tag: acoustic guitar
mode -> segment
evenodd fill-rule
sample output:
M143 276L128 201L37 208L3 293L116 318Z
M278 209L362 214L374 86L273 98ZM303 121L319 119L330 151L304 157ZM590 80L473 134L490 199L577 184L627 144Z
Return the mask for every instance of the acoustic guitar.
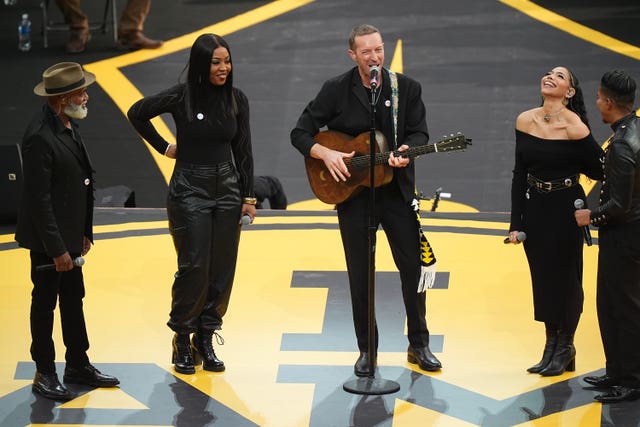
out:
M365 132L354 138L341 132L328 130L318 133L314 138L317 143L330 149L346 152L356 151L354 158L344 159L351 176L345 181L336 182L322 160L309 157L305 157L305 165L310 186L316 197L327 204L338 204L354 196L365 187L370 187L370 176L369 169L371 156L369 146L370 132ZM393 151L394 156L400 156L414 158L423 154L463 150L471 143L471 139L466 138L463 134L458 133L433 144L429 144L410 148L405 151ZM393 168L388 165L388 159L391 151L380 151L380 145L387 147L384 137L380 132L376 132L376 146L374 180L375 188L391 182L393 175Z

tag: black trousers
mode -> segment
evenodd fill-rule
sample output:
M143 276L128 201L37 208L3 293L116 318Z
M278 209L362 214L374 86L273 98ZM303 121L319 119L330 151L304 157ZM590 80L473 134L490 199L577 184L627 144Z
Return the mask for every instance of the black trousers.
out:
M30 315L30 323L32 339L31 350L31 355L38 371L47 374L56 372L55 361L55 348L52 336L54 321L54 312L58 299L61 322L61 326L64 344L66 348L65 359L69 366L79 367L89 363L87 352L89 345L83 310L83 300L85 293L82 268L76 267L66 272L57 272L53 269L37 271L36 266L54 263L52 259L43 253L31 251L31 278L33 285ZM72 254L73 259L80 254Z
M599 234L599 249L597 291L597 308L600 331L606 359L606 370L608 375L621 379L623 385L640 387L640 223L601 227Z
M376 189L375 224L381 225L387 237L395 264L400 274L403 298L407 317L408 341L415 348L429 345L429 334L426 321L426 293L417 293L421 266L420 261L420 244L419 223L415 213L409 203L404 200L394 181ZM347 264L352 304L354 326L359 350L368 351L368 280L369 192L368 188L353 198L337 206L340 230ZM377 326L374 335L376 347L378 342Z
M241 198L237 174L231 162L214 165L195 165L176 162L169 188L167 206L170 231L178 257L178 268L172 288L172 304L168 326L177 333L190 333L199 330L221 330L222 320L228 308L235 272L240 233Z

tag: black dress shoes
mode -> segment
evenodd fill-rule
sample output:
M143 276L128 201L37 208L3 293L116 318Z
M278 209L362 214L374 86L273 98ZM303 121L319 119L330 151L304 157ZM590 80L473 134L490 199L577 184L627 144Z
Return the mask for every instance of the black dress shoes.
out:
M370 372L370 367L369 363L368 352L360 352L360 355L357 360L354 366L354 374L359 377L365 377L369 376Z
M409 345L407 355L407 359L409 363L418 364L421 369L427 371L436 371L441 370L442 366L439 360L433 355L428 346L417 348L410 346Z
M56 373L48 374L43 374L36 372L33 382L32 389L35 392L47 398L55 400L64 401L71 400L74 396L64 385L60 383Z
M626 401L632 401L636 400L640 398L640 388L634 388L622 386L615 386L610 388L608 392L601 394L595 396L594 399L603 403L614 403Z
M620 384L620 382L615 378L609 376L605 374L601 376L587 376L583 378L585 382L597 388L609 388Z
M115 377L103 374L91 364L88 364L84 366L75 368L66 366L63 379L65 383L80 384L98 387L113 387L119 384L119 380Z

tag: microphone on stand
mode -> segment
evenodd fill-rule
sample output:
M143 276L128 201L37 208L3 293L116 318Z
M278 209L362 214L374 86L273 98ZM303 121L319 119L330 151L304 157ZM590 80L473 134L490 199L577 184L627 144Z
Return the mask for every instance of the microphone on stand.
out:
M51 269L55 269L56 265L53 263L51 264L45 264L37 266L36 267L36 271L43 271ZM83 257L79 256L72 260L73 266L76 267L80 267L84 265L85 261Z
M516 234L516 240L519 242L523 242L527 237L525 232L523 231L521 231ZM504 244L508 244L511 243L510 237L506 237L503 242Z
M378 66L373 65L375 66L370 67L370 85L372 89L375 89L378 85L378 76L379 70Z
M586 241L587 246L592 246L592 238L590 232L589 225L581 227L583 231L584 237L585 243ZM584 208L584 201L581 199L576 199L574 202L574 206L576 210L579 210Z

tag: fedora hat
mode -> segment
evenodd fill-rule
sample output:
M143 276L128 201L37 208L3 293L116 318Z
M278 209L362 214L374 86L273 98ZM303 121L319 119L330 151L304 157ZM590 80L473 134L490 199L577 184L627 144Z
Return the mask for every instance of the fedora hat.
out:
M42 75L43 81L34 87L34 94L41 96L54 96L68 93L86 87L95 82L95 75L89 72L83 70L80 64L72 62L63 62L54 65L45 70Z

